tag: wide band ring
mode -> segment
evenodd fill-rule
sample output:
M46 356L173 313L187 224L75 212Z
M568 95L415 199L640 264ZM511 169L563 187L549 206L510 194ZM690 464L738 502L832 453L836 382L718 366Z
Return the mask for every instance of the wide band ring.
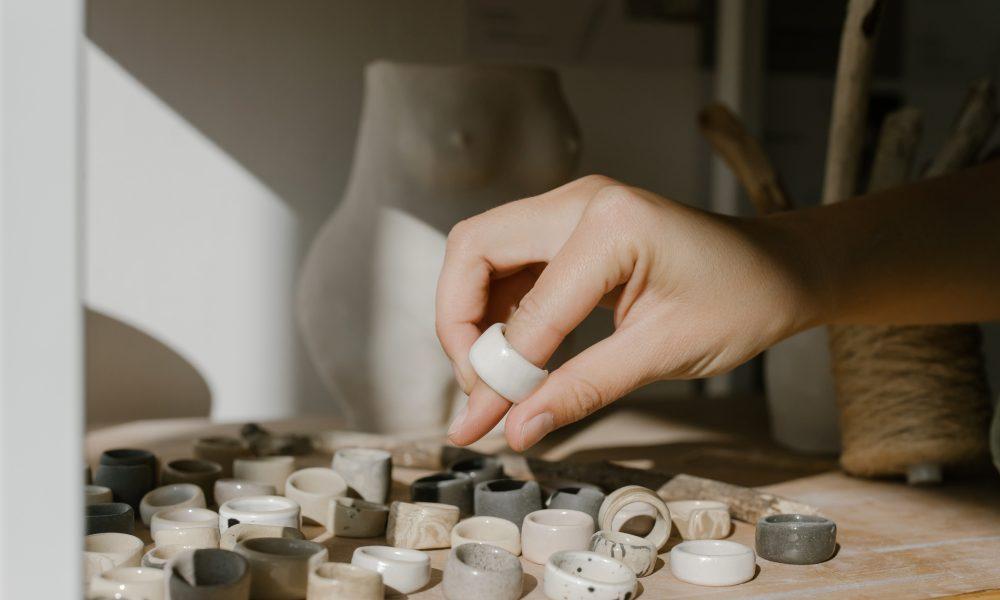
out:
M523 401L540 386L548 375L548 371L535 366L510 345L504 336L505 323L496 323L483 332L470 349L469 359L479 378L502 397L514 403Z

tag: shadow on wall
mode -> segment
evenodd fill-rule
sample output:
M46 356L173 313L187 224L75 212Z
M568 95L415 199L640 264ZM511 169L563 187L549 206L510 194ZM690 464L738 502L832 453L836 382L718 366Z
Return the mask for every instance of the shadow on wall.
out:
M85 312L85 335L86 419L87 427L141 419L209 416L212 394L203 376L186 360L169 347L138 329L104 314L88 309Z

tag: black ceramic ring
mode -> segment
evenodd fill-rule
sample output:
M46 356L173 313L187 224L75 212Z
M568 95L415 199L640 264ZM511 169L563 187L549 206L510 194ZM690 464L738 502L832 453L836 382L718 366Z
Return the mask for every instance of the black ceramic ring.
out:
M461 473L445 472L428 476L418 479L411 484L411 502L433 502L453 505L459 508L461 514L471 514L473 509L473 481L471 477Z
M836 549L836 525L832 520L819 516L796 514L781 514L764 517L759 520L756 527L755 544L758 556L774 562L803 565L821 563L832 557Z
M503 478L504 474L502 464L500 460L494 457L481 456L483 457L473 457L459 460L451 464L449 468L451 472L464 474L472 478L474 485L483 482Z
M85 519L86 529L86 535L111 532L117 533L134 534L135 514L131 506L125 503L117 502L97 503L86 506Z
M143 496L154 488L155 474L148 464L141 463L139 464L103 464L99 465L94 475L94 482L98 485L104 486L112 490L114 501L123 502L131 506L134 511L138 511L139 505Z
M250 597L250 574L249 563L243 556L231 551L219 549L196 549L180 555L173 560L170 568L168 586L169 597L173 600L244 600Z

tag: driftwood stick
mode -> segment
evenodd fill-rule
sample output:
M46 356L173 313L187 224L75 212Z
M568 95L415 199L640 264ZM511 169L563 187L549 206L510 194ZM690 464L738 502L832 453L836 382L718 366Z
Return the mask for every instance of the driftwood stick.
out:
M882 125L869 179L868 191L873 192L901 185L909 181L922 130L922 111L912 107L904 107L888 115Z
M701 133L734 173L760 215L793 209L792 204L776 170L766 153L755 137L748 132L739 118L726 107L718 103L707 106L699 113L698 122Z
M956 119L951 133L932 161L924 176L931 177L947 174L975 163L976 159L990 137L998 118L995 85L988 77L974 82L970 87L962 107Z
M830 204L854 196L858 175L867 109L872 66L879 22L881 18L883 0L850 0L842 34L836 75L822 197L823 204Z
M818 510L812 506L759 490L683 474L678 474L665 484L656 489L658 495L665 501L696 499L725 501L729 506L732 517L754 524L762 517L777 514L797 513L802 514L817 514Z

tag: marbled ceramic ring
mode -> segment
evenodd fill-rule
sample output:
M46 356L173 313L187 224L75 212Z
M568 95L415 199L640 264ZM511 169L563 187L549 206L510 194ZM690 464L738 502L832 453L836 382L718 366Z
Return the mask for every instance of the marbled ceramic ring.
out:
M142 522L148 526L154 514L162 510L189 507L206 508L206 498L203 491L198 485L191 483L178 483L161 486L147 493L140 502L140 514Z
M381 575L377 572L347 563L335 562L327 562L313 568L309 575L307 594L307 600L382 600L384 596L384 587Z
M650 505L658 512L652 529L645 537L651 541L658 550L663 548L669 537L672 527L670 513L665 504L656 493L647 488L633 485L620 488L608 495L600 508L598 521L600 530L615 531L615 517L624 507L639 502Z
M354 538L367 538L380 536L385 533L389 511L389 507L385 505L347 497L340 497L329 501L328 508L326 526L327 531L337 537Z
M832 557L836 549L837 526L832 520L820 516L797 514L781 514L764 517L757 522L755 538L756 553L762 558L775 562L803 565L821 563Z
M109 503L113 501L113 497L112 490L107 487L98 485L86 484L84 488L85 505L88 505L102 503Z
M446 600L465 600L472 598L479 600L516 600L521 597L523 570L520 562L514 554L496 546L478 543L471 543L458 546L451 550L444 571L442 589Z
M171 461L164 466L161 475L161 484L190 483L199 486L208 502L213 503L213 489L215 481L221 477L222 471L221 465L212 461L197 459L179 459Z
M348 487L364 500L381 504L385 504L388 499L391 486L392 462L390 453L383 450L367 448L345 448L335 452L332 462L332 469L340 474L346 480Z
M286 480L295 470L294 456L279 456L281 455L256 458L235 458L233 464L233 474L236 479L247 480L273 486L276 491L280 492L284 490Z
M224 533L228 528L239 523L252 523L277 525L300 529L300 506L293 500L279 496L252 496L233 499L220 506L218 522L220 532Z
M525 559L538 564L544 564L552 554L565 550L586 550L595 531L594 521L589 515L580 511L565 509L543 509L529 514L525 518L521 529L522 543L522 553Z
M556 489L546 502L546 508L559 509L568 509L577 510L589 514L594 520L596 526L598 519L600 508L605 498L605 494L592 488L570 487Z
M451 533L451 546L455 548L465 543L484 543L499 547L518 557L521 552L521 532L515 524L502 518L489 516L481 517L476 516L465 519L454 526Z
M540 488L537 482L507 479L500 479L480 483L476 485L474 495L474 511L476 516L495 516L508 520L521 528L524 519L527 515L542 508Z
M299 529L277 525L269 525L249 523L240 523L230 527L223 533L218 547L227 550L232 550L241 542L252 539L261 538L282 538L302 540L306 538Z
M636 584L636 576L630 567L615 559L589 551L572 550L554 553L546 563L544 577L544 593L549 599L572 600L618 600L629 599L634 596Z
M255 598L265 598L277 600L297 600L305 597L307 589L309 574L312 569L328 560L328 551L323 545L310 541L285 538L254 538L239 542L233 551L246 558L250 566L251 576L251 596Z
M479 456L459 460L452 463L449 467L449 471L464 474L470 477L475 485L484 481L488 481L503 478L504 474L502 463L498 458L489 456Z
M396 501L391 504L387 521L386 540L389 545L399 548L420 549L446 548L450 546L452 529L458 523L460 516L458 508L453 505L429 502L419 502L413 503Z
M450 472L443 472L420 478L416 480L410 485L411 502L433 502L453 505L457 507L462 515L471 514L473 509L473 481L471 477L462 473Z
M356 549L352 556L352 564L362 568L377 572L382 575L384 585L401 594L409 594L422 588L430 581L430 557L424 552L417 550L384 546L364 546Z
M706 500L687 500L685 501L675 501L666 503L674 525L684 540L710 539L721 539L727 536L731 528L731 519L728 505L722 502Z
M214 485L214 499L217 505L221 505L233 499L242 497L255 496L270 496L277 495L278 491L272 485L248 480L231 478L227 478L217 480Z
M197 549L196 547L176 544L172 545L160 546L155 546L143 555L140 563L142 567L160 569L164 569L169 561L179 554L191 550Z
M128 504L120 502L110 502L86 505L85 510L85 529L86 535L111 532L130 534L134 534L134 511Z
M523 401L541 385L548 375L548 371L540 368L529 361L510 345L504 336L505 324L495 323L484 331L471 347L469 353L469 360L480 379L501 396L511 402L516 403Z
M145 567L116 567L100 574L91 579L88 593L88 597L108 598L123 598L149 600L162 600L164 596L165 581L164 572L160 569Z
M196 440L193 447L193 453L196 458L211 461L219 464L222 470L219 477L228 478L233 477L233 463L236 458L250 457L252 454L248 446L240 439L228 436L211 436Z
M674 546L670 552L669 562L671 571L679 580L702 586L728 586L743 583L753 578L756 567L755 556L752 549L742 544L725 540L689 540Z
M165 570L169 600L248 600L250 596L250 571L248 562L244 557L231 551L215 549L199 549L180 553L169 561Z
M166 529L215 528L219 519L219 514L206 508L194 507L180 507L178 508L170 508L156 512L152 517L150 523L151 536L155 536L161 531Z
M313 467L294 471L286 481L284 491L286 497L295 501L300 505L302 517L314 523L323 525L326 519L330 500L347 494L347 484L341 475L329 468Z
M589 550L596 553L616 559L630 567L638 577L645 577L652 573L655 567L657 556L657 548L650 541L645 538L617 531L606 531L602 530L595 533L591 538Z

